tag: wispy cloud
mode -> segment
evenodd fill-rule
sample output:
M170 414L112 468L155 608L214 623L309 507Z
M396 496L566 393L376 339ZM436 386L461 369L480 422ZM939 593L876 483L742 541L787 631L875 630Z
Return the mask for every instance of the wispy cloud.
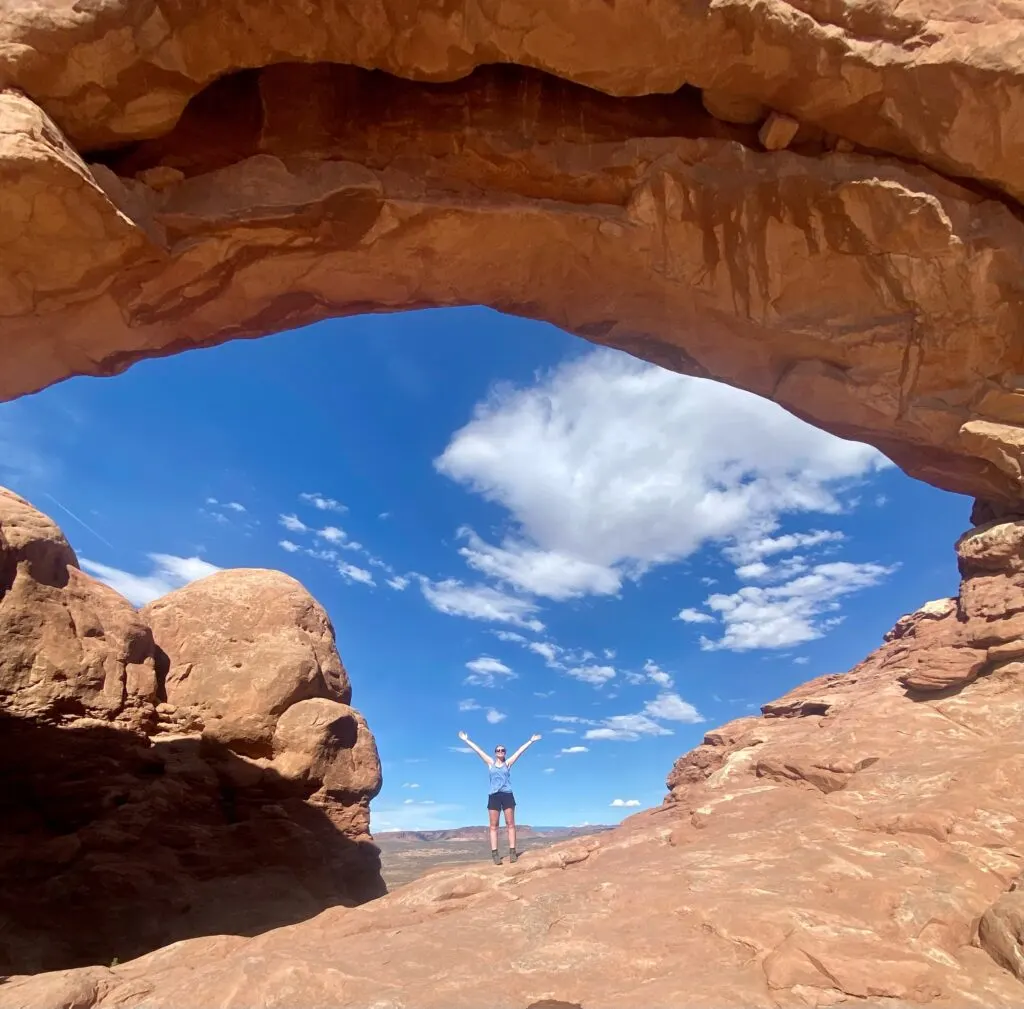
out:
M615 668L609 666L586 665L566 668L565 672L570 676L582 682L595 686L602 686L616 676Z
M506 719L507 715L493 708L489 708L486 713L486 719L489 724L497 724Z
M80 558L81 567L99 580L112 587L136 606L142 606L190 582L217 572L220 568L198 557L185 558L161 553L153 553L146 555L152 563L151 571L144 575L135 574L86 558Z
M838 613L840 598L878 584L899 566L870 563L830 562L816 565L808 571L783 583L764 586L748 585L731 594L715 594L708 597L706 604L723 626L723 632L718 639L702 637L699 642L704 650L745 651L762 648L782 648L818 639L843 619Z
M589 752L589 748L581 745L578 745L564 748L560 751L563 754L577 754Z
M659 736L672 735L671 731L644 714L614 715L605 719L599 727L585 731L584 738L588 740L621 741L634 742L645 736Z
M346 582L353 583L357 583L372 586L376 584L371 572L367 570L345 562L339 562L337 565L337 571Z
M465 684L487 687L494 687L497 683L497 677L508 678L515 678L516 674L509 666L497 659L490 656L481 656L466 663L466 668L470 670L470 675L465 678Z
M295 533L308 533L310 529L295 513L283 514L279 515L279 522L287 531Z
M477 620L515 625L538 632L544 630L544 626L534 615L538 610L537 605L527 599L511 595L486 585L467 585L456 579L447 579L436 582L421 576L420 585L423 596L432 607L442 613Z
M299 495L300 499L309 504L322 511L331 511L341 513L348 511L347 507L335 499L327 497L317 492L304 492Z
M245 513L248 509L241 503L236 501L222 502L213 497L207 497L205 502L207 505L214 506L230 510L239 513Z

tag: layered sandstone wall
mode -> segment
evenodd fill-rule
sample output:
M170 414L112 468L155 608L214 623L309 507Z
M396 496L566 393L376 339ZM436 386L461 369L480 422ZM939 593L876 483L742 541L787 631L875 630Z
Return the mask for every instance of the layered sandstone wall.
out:
M369 802L382 785L374 739L359 712L349 706L351 691L326 613L295 580L275 571L225 571L172 593L138 612L125 599L79 570L74 552L56 525L18 496L0 488L0 763L5 769L0 798L0 974L124 960L181 938L225 932L250 934L310 916L333 903L354 904L384 893L377 850L369 835Z

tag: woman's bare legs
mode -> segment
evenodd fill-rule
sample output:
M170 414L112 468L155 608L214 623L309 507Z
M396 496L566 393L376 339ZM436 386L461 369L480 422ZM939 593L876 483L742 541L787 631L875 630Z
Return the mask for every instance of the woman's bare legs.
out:
M504 809L505 824L507 829L509 847L512 852L516 852L516 838L515 809L513 807Z
M492 852L498 849L499 810L488 810L489 818L489 825L490 843Z

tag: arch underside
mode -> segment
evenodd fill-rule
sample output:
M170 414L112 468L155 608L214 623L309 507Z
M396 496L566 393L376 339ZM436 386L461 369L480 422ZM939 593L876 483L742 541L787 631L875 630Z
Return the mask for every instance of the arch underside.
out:
M1024 34L1016 23L956 25L920 7L908 13L846 15L847 23L831 24L823 4L717 4L714 13L673 3L629 3L505 4L322 3L314 20L295 7L179 5L174 10L123 0L95 12L7 9L0 30L0 256L0 399L10 399L78 374L113 375L139 359L280 331L330 316L473 303L539 319L678 371L718 379L768 397L825 430L873 443L914 477L1011 508L1021 497L1024 400L1021 323L1024 167Z

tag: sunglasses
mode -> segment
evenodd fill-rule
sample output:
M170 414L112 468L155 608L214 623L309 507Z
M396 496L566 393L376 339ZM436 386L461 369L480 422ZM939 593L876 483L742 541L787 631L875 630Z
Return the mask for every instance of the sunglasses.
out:
M496 748L495 752L498 753L504 753L507 751L503 748Z

